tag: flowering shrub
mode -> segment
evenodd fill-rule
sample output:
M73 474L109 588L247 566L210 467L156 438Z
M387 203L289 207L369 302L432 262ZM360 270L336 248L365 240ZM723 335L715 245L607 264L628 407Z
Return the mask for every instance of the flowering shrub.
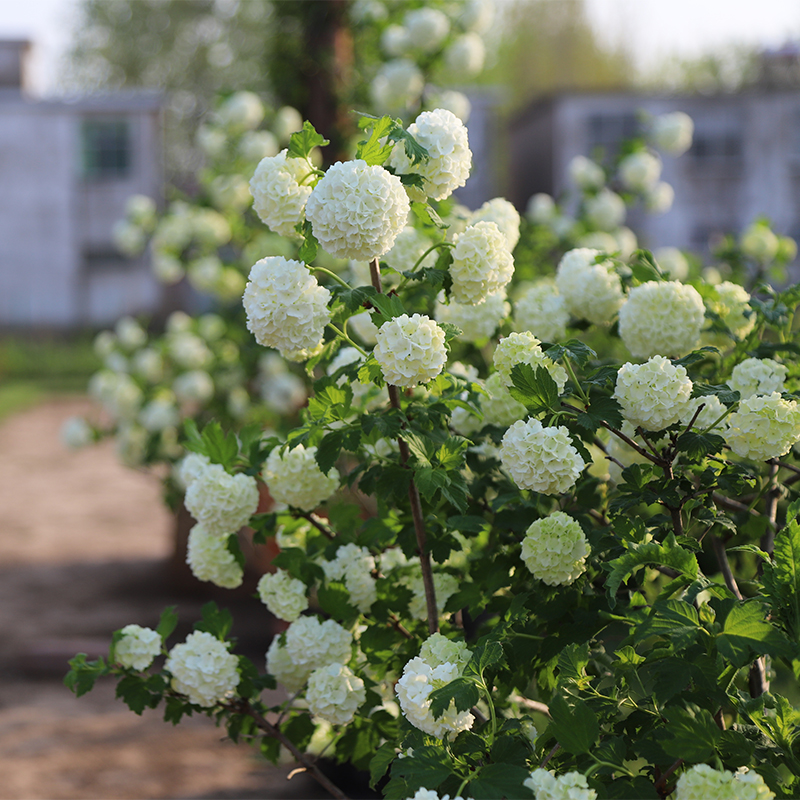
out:
M424 160L438 158L397 120L364 118L356 159L313 174L290 279L263 284L263 307L289 309L306 276L317 289L315 342L293 341L291 356L305 361L314 393L285 435L266 434L259 423L226 433L217 425L187 428L186 446L193 452L179 472L206 535L191 558L218 583L245 560L230 526L248 523L257 543L277 538L276 575L262 578L258 590L266 605L291 624L266 651L266 669L230 651L230 615L210 603L187 642L173 646L163 666L144 666L154 642L126 628L115 635L109 660L73 659L67 681L80 695L104 674L118 678L118 693L135 712L164 703L167 720L201 710L276 761L282 745L336 797L344 797L305 751L315 733L333 725L329 753L368 771L387 797L562 798L698 796L791 797L800 787L800 763L795 742L800 716L787 697L800 670L800 517L795 449L800 441L796 322L800 288L756 287L728 319L712 284L665 275L649 253L571 248L553 276L570 318L544 302L520 303L512 333L507 306L479 348L440 312L459 297L458 244L470 229L491 230L507 254L513 227L497 202L477 221L447 201L409 199L405 187L423 191ZM436 258L424 251L380 262L406 224L408 207ZM97 389L121 415L131 415L142 399L127 380L101 378ZM321 139L308 123L290 140L287 157L307 161ZM319 248L370 262L368 279L355 268L317 265ZM431 27L419 48L449 35L431 15L416 15L407 25ZM193 339L178 346L183 363L200 370L208 355ZM254 489L261 479L278 505L268 513L256 513ZM591 279L602 289L602 314L580 292ZM349 321L368 316L376 330L374 347ZM607 172L588 168L585 184L598 197ZM155 631L166 647L176 619L168 610ZM416 169L396 173L391 159L399 146ZM538 339L538 313L559 336ZM261 694L282 685L287 699ZM719 336L719 346L700 345L706 335Z

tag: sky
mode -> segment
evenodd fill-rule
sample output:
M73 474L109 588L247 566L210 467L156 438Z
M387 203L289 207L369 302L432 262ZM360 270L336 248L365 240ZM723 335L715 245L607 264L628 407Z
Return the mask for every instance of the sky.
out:
M790 38L800 39L800 0L645 0L585 0L589 16L602 38L610 43L626 40L631 42L638 65L646 69L653 66L663 57L673 54L691 56L732 43L778 47ZM67 46L78 0L0 0L0 38L30 38L34 43L31 67L31 84L37 94L51 94L57 85L59 57ZM496 0L500 4L510 0Z

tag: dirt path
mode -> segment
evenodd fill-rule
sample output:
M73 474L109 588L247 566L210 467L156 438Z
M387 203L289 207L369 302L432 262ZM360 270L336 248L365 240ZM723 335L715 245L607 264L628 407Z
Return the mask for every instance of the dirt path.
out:
M111 443L69 453L61 445L57 435L64 419L89 408L82 398L48 403L11 417L0 426L0 728L0 800L51 798L243 798L318 797L316 785L303 775L286 782L286 771L258 762L249 748L222 741L223 733L205 718L194 718L176 727L164 723L156 710L137 717L113 697L113 685L106 684L80 699L75 698L61 685L67 658L80 650L94 654L106 653L111 631L130 622L154 626L163 607L177 602L185 632L205 598L176 594L165 573L165 560L171 549L171 518L161 503L158 481L118 465ZM269 622L263 610L245 607L239 632L241 646L260 654L269 640Z

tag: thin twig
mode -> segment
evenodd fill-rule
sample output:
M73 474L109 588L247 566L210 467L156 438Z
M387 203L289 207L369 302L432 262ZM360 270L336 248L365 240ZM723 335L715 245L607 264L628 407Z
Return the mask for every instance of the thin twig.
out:
M722 575L726 585L736 598L740 601L744 599L739 588L730 566L724 544L717 536L712 536L711 541L712 547Z
M337 800L348 800L347 796L321 772L314 761L308 755L301 752L292 741L277 728L270 723L255 709L247 701L241 701L235 709L252 718L258 727L270 737L278 739L301 765L310 772L317 782Z
M766 494L764 515L766 516L770 524L768 528L761 539L761 549L770 554L772 554L774 547L775 534L777 529L776 520L778 502L780 495L780 489L777 483L777 477L779 465L775 459L770 460L770 470L768 478L768 489Z
M655 457L645 449L641 447L631 439L620 431L614 428L604 421L600 423L608 430L626 443L630 447L642 456L658 466L663 466L663 459Z
M669 779L683 764L684 760L679 758L660 776L654 785L654 788L658 791L665 786L666 783Z
M304 512L299 514L299 516L307 520L324 535L329 539L333 541L336 537L336 534L329 528L322 523L314 513Z
M762 515L757 511L743 504L717 493L715 491L712 495L712 499L716 505L729 510L746 513L756 517L761 517ZM768 524L774 527L775 523L768 520Z
M556 745L552 748L543 761L540 765L540 768L544 768L547 764L558 751L562 746L556 742Z
M529 699L523 696L515 694L509 697L512 702L516 702L531 710L549 717L552 717L548 706L542 702Z
M390 616L390 621L392 622L393 628L403 635L405 638L410 639L414 638L410 632L406 629L397 617L393 613Z
M800 476L800 468L786 463L781 461L776 462L780 468L786 469Z

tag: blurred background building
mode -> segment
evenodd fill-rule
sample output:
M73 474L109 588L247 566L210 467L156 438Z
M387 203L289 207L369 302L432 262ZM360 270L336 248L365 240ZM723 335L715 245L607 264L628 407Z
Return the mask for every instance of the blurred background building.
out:
M26 58L30 45L27 41L0 41L0 241L0 325L7 327L39 326L52 327L98 326L111 323L122 315L155 311L164 291L150 271L147 257L126 258L112 244L112 225L123 216L128 196L138 193L157 198L163 196L163 171L161 161L161 95L157 92L144 90L92 96L75 101L33 99L26 94Z

